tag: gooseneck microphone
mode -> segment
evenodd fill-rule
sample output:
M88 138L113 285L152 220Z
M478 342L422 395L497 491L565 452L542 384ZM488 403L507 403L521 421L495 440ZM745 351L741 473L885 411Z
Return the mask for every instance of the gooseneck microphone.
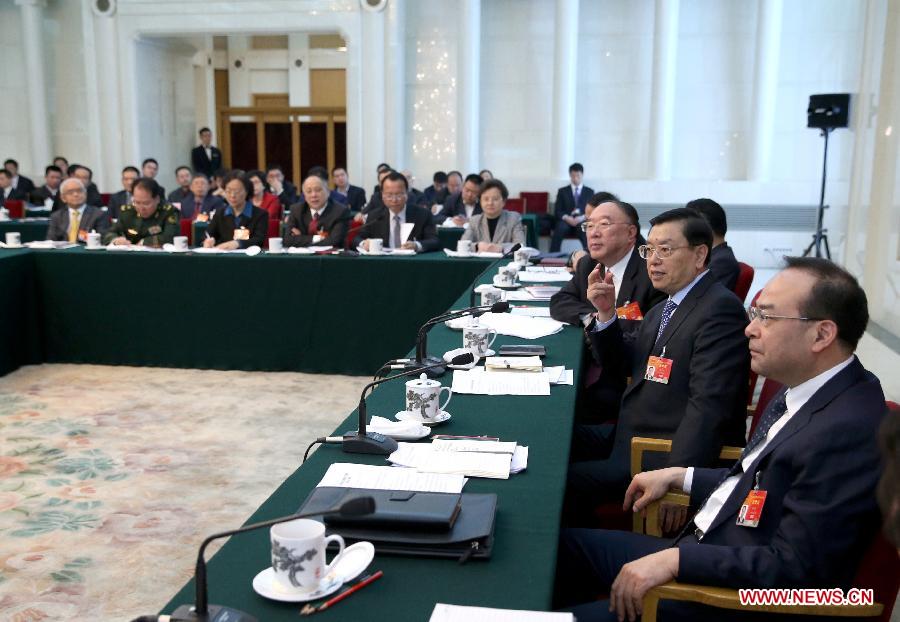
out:
M430 367L419 367L371 382L365 386L362 391L358 408L359 421L357 431L350 431L345 433L342 438L342 448L345 453L362 453L387 455L398 449L398 444L394 439L376 432L366 432L366 425L367 416L366 411L366 392L377 385L397 378L415 375L429 368ZM475 359L472 353L468 352L453 358L449 364L461 366L471 364ZM446 364L442 360L437 366L442 366ZM330 436L326 442L332 442Z
M140 616L136 621L147 621L154 620L174 622L257 622L256 618L244 612L224 606L208 604L205 552L207 546L215 540L246 532L253 531L296 519L324 515L361 516L375 512L375 502L371 495L349 499L336 508L320 511L295 514L248 525L235 529L214 534L206 538L200 545L195 570L195 605L180 605L171 615L153 616Z
M494 267L500 262L510 257L521 248L521 244L516 243L506 252L499 258L489 264L474 280L470 292L470 306L475 306L475 290L484 274Z

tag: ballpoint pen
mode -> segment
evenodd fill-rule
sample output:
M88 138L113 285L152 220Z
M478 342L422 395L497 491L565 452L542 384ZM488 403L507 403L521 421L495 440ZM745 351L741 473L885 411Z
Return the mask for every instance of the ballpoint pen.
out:
M353 586L318 606L308 604L303 607L300 612L301 615L308 615L325 610L359 590L380 578L383 576L383 572L380 570L365 578Z

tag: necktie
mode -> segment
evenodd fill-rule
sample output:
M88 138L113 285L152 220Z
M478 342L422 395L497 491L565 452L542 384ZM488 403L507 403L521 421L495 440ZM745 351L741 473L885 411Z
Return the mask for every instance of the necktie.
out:
M747 455L764 440L773 424L786 414L787 410L786 399L786 392L778 396L768 407L759 422L750 440L742 452L742 457Z
M661 320L656 339L658 341L668 324L672 314L677 307L677 304L672 299L668 299L666 302L662 313Z
M578 204L580 196L580 189L576 187L573 192L574 198L575 208L577 211L578 207Z
M399 216L394 216L393 221L393 226L391 240L391 248L400 248L401 244L400 237L401 225Z
M318 234L318 227L319 217L318 212L315 212L312 220L308 228L308 235L312 236Z
M68 242L76 242L78 234L80 221L78 210L74 209L70 209L70 226L68 234Z

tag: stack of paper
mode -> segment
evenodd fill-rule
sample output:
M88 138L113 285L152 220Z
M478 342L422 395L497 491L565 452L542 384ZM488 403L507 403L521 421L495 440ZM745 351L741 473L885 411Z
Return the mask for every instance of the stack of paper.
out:
M574 614L568 612L545 612L521 610L500 609L481 607L463 606L437 603L428 622L575 622Z
M503 253L495 252L479 252L464 254L462 254L454 250L449 249L445 248L444 250L445 254L449 257L468 257L491 258L501 258L503 255Z
M485 363L485 370L490 371L536 372L543 372L543 366L539 356L507 356L503 357L497 356L495 357L487 357Z
M452 474L463 476L499 479L509 479L512 454L506 453L463 452L457 451L435 451L430 444L399 443L398 449L389 456L388 460L394 465L411 468L421 473Z
M519 305L517 306L513 306L510 310L510 314L531 317L544 317L548 318L551 317L549 307L530 306Z
M510 474L515 474L527 469L528 451L528 446L520 446L513 442L488 441L469 439L434 439L430 446L436 451L461 451L491 453L512 453L510 468Z
M532 297L535 300L549 301L554 294L560 291L561 287L555 286L530 286L525 288L525 289Z
M559 273L534 272L530 271L520 272L518 274L519 281L525 283L537 283L560 282L567 282L571 280L573 275L567 272Z
M574 377L573 370L567 369L563 366L554 366L552 367L545 367L544 372L548 374L549 380L551 385L574 385Z
M539 317L532 317L502 313L498 314L492 313L486 313L477 320L479 324L495 330L500 334L525 339L537 339L558 333L563 329L564 324L551 318Z
M537 266L531 265L526 267L526 271L529 272L549 274L571 274L565 266L553 266L541 265Z
M399 469L388 466L376 466L347 463L336 463L331 465L317 487L339 487L426 492L460 493L467 480L461 474L443 474L432 472L420 472L410 469Z
M489 373L480 368L469 370L454 370L452 386L453 393L481 394L486 395L509 395L542 396L550 395L550 384L548 374L543 372L515 374Z

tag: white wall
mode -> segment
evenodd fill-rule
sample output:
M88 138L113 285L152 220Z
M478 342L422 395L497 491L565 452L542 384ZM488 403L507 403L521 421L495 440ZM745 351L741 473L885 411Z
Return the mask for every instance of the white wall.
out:
M174 170L178 165L190 165L190 151L195 144L195 124L194 76L191 62L194 50L178 40L172 41L164 39L143 39L135 43L136 61L143 74L153 79L141 79L137 102L139 123L138 132L140 139L140 158L153 157L160 163L160 171L157 179L170 192L176 188ZM140 168L140 161L130 163Z

